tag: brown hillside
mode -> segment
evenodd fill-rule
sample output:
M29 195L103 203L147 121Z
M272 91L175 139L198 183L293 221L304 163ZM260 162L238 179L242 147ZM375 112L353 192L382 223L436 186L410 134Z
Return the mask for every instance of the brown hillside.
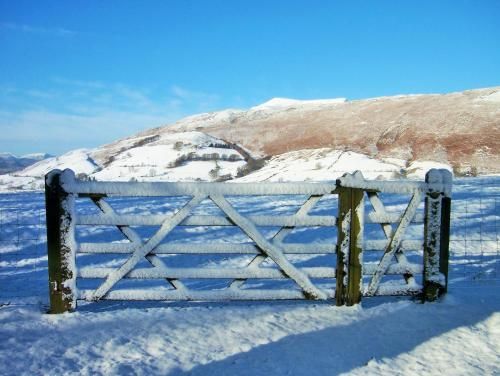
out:
M229 110L192 116L181 120L172 125L151 129L131 138L119 141L104 147L97 159L114 154L117 150L130 147L130 143L142 142L174 132L185 131L200 131L242 146L259 156L270 156L301 149L330 148L356 151L378 158L390 157L403 159L409 162L416 160L430 160L449 163L460 173L476 172L481 174L500 173L500 87L446 94L396 96L352 101L325 100L321 101L297 101L282 99L275 99L246 111Z

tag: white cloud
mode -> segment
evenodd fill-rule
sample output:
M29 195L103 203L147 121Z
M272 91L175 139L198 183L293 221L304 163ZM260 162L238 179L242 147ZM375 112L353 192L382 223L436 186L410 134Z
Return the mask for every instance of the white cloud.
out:
M118 83L107 84L97 81L83 81L55 78L50 90L9 88L0 88L0 91L16 92L16 96L4 96L3 106L0 100L0 126L3 145L33 143L37 150L59 153L75 147L93 147L125 137L146 129L167 124L185 116L200 112L211 111L220 98L216 95L188 90L178 86L172 86L161 92L143 88L138 88Z
M0 27L4 29L9 30L18 31L28 33L49 35L53 36L64 37L70 37L79 34L79 32L59 27L53 28L48 28L29 25L23 24L13 23L3 22L5 23L0 23Z
M41 145L45 144L49 148L64 149L64 142L69 141L73 144L80 142L82 146L87 145L97 146L103 143L111 142L117 138L127 136L145 129L162 125L174 120L166 116L142 114L129 112L111 111L85 115L66 114L41 110L43 111L29 111L18 113L0 111L0 125L3 135L3 142L32 142Z

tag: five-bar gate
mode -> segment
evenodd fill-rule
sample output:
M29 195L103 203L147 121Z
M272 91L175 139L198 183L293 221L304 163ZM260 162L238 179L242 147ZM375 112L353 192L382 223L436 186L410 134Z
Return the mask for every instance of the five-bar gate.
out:
M335 299L337 305L350 305L358 303L362 296L389 295L420 295L425 300L432 301L447 290L447 281L451 175L447 170L430 170L425 182L403 181L366 181L359 172L347 174L333 183L192 183L101 182L77 180L71 170L55 170L46 175L46 202L50 300L51 312L59 313L76 309L77 300L196 300ZM108 200L117 197L189 197L174 213L139 215L118 213ZM307 197L293 215L252 215L240 210L231 201L231 197L251 196L280 197ZM237 227L249 241L245 242L179 243L169 241L169 236L176 228L185 226L203 229ZM243 266L218 267L170 266L169 255L248 255L251 259ZM285 238L299 227L336 229L336 242L331 244L285 242ZM122 233L123 241L91 243L77 240L76 229L81 226L114 226ZM122 261L102 267L78 265L77 255L122 255ZM401 213L388 212L381 197L385 194L407 194L409 198ZM336 215L309 215L321 199L333 196L339 200ZM295 255L327 255L333 265L311 265L294 262ZM128 280L154 280L162 282L161 288L116 288L121 283ZM98 210L99 214L81 214L74 209L77 198L89 199ZM223 285L208 289L193 289L186 280L221 280ZM411 224L423 222L422 240L409 240L404 237ZM221 214L199 215L194 210L206 201L216 206ZM380 226L384 239L365 239L365 225ZM249 281L292 281L293 288L250 284ZM146 238L137 228L150 226L156 230ZM81 287L84 280L98 281L93 288ZM411 261L415 252L420 252L420 262ZM424 213L418 216L417 209L424 202ZM382 280L387 276L393 276L387 281Z

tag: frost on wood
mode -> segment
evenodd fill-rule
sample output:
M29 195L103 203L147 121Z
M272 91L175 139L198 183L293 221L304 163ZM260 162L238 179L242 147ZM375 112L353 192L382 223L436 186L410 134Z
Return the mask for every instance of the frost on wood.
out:
M262 251L254 244L236 243L216 243L208 244L188 243L186 244L178 243L159 244L154 250L154 254L258 254ZM89 253L102 254L111 253L122 254L133 253L137 245L130 243L79 243L78 253ZM336 252L335 245L323 244L282 243L281 246L284 254L332 254Z
M74 173L70 170L65 170L62 172L58 170L50 172L46 177L47 236L48 254L49 284L49 288L51 307L51 312L55 313L59 313L76 308L76 266L75 262L77 245L75 238L75 215L74 211L75 197L73 193L64 191L61 186L63 181L70 181L74 179Z
M317 195L330 194L336 189L336 185L332 183L235 183L231 184L221 183L208 183L204 182L190 183L148 182L106 182L84 181L75 181L73 182L65 182L63 186L65 190L79 194L93 194L98 193L106 195L125 196L179 196L186 195L190 196L215 194L228 195L281 195L285 194L298 195Z
M402 238L416 211L421 201L422 197L421 192L416 191L410 201L397 228L392 235L384 251L384 255L367 288L365 294L370 296L376 293L383 275L385 274L393 258L399 249Z
M452 176L451 172L445 169L431 169L427 175L429 179L425 182L405 181L383 181L365 180L362 174L358 171L353 174L346 174L337 180L338 185L342 187L358 188L370 191L374 191L403 194L414 193L415 191L430 192L443 192L445 196L450 197L451 195L452 181Z
M254 266L245 268L217 268L213 267L197 268L171 268L162 266L151 268L137 268L127 273L126 278L135 279L163 279L167 278L182 279L281 279L285 279L290 278L277 269L268 267L264 268ZM116 270L112 268L105 268L85 267L78 270L78 277L83 278L106 278ZM327 267L314 267L308 268L306 267L301 269L302 273L308 277L313 278L335 278L335 269Z
M428 189L429 193L441 193L447 197L451 197L452 186L452 182L453 178L452 174L449 170L443 169L430 169L426 176L426 182Z
M61 204L64 214L61 219L61 234L63 238L62 245L62 252L64 255L61 260L62 265L62 269L74 271L68 274L61 282L63 287L62 291L64 300L68 299L72 299L72 308L76 308L76 302L73 297L73 295L76 291L76 276L74 275L76 270L76 257L77 243L75 239L75 223L74 219L75 215L74 211L75 201L75 197L73 194L69 194L65 200L63 200Z
M196 300L222 301L229 300L278 300L303 299L303 291L290 289L261 290L253 289L246 289L238 290L228 289L204 291L200 290L196 291L191 290L187 291L171 290L125 290L119 290L111 291L101 299L106 300ZM79 291L79 299L92 300L94 291L88 290ZM325 292L325 298L333 298L334 291Z
M316 299L326 299L327 295L321 290L311 283L308 277L289 262L283 254L282 249L276 245L269 242L262 236L251 222L236 212L226 200L222 196L214 195L210 196L214 203L228 215L234 223L238 225L262 250L262 251L276 263L286 275L296 282L302 289L306 297Z
M415 282L414 274L424 273L424 285L444 285L447 277L440 270L441 228L442 224L441 211L433 206L433 200L440 200L450 192L448 177L441 171L430 172L426 183L410 182L395 182L383 183L365 180L362 174L345 175L335 183L254 183L250 184L204 183L113 183L76 180L72 171L51 173L47 177L48 183L60 179L59 187L62 193L61 241L70 251L60 265L71 272L59 286L70 291L64 298L77 295L75 278L105 279L94 291L88 290L78 295L90 300L111 299L128 296L135 299L143 292L143 299L162 296L190 300L200 297L251 299L261 296L287 296L293 298L326 299L335 291L338 305L355 304L361 299L362 275L372 276L365 295L398 294L414 294L420 287ZM252 215L242 212L225 198L229 195L239 196L246 195L305 195L309 197L294 215ZM108 196L192 196L191 200L175 213L143 215L116 212L106 201ZM178 240L162 242L176 226L184 226L181 231L191 231L188 226L209 226L238 227L247 242L225 243L178 243ZM231 261L226 268L178 266L171 267L168 255L173 254L213 254L254 255L242 264ZM409 263L404 254L404 250L421 250L422 241L402 239L406 229L415 219L416 210L424 194L427 201L425 217L425 239L426 253L425 266ZM337 245L321 244L285 243L283 239L297 227L327 227L338 227ZM96 226L116 226L128 241L76 244L74 237L75 225ZM74 253L77 248L81 254L122 254L120 264L110 264L76 269ZM402 215L388 213L378 196L380 190L391 193L412 193L412 199ZM295 264L295 257L288 254L330 254L337 252L337 267L300 267ZM339 195L338 219L331 215L310 215L309 212L322 197L334 193ZM161 291L149 292L139 288L131 296L122 289L134 279L137 286L141 280L164 279L166 283ZM183 279L220 279L216 283L228 284L220 291L202 292L183 284ZM260 280L287 280L295 282L295 290L286 295L267 290ZM76 214L73 209L76 196L89 197L100 210L99 214ZM363 240L364 222L380 224L387 240ZM223 212L218 215L200 215L192 210L204 200L210 200ZM369 263L363 267L363 249L386 249L380 263ZM146 241L131 226L160 226L159 230ZM400 275L406 279L401 284L381 283L383 275ZM375 211L364 214L365 190ZM313 283L312 279L336 279L336 289L322 281ZM253 285L263 285L263 293L249 293ZM277 228L270 239L267 230L261 231L259 227ZM124 285L114 286L123 279L129 279ZM146 259L150 267L142 267ZM394 229L390 223L397 223Z
M118 269L114 271L108 276L106 280L94 293L93 300L97 300L101 298L121 279L135 267L139 261L154 249L166 236L170 231L187 217L192 209L202 201L205 199L205 196L196 196L173 216L170 220L165 221L156 234L145 243L137 247L132 256Z
M337 244L338 244L337 267L338 277L337 275L336 305L351 305L359 303L361 299L362 271L362 258L364 223L364 193L362 189L342 188L339 188L339 198L338 217L339 219Z
M341 255L343 262L342 267L343 271L343 275L342 282L345 287L348 283L348 267L349 263L350 239L349 235L351 230L351 210L345 214L341 224L341 229L342 233L347 235L343 239L339 247L339 251Z
M449 206L451 191L451 173L446 170L430 170L426 176L426 181L430 187L429 191L426 197L425 207L424 250L424 299L431 301L436 299L440 294L446 291L448 262L449 220ZM445 185L449 188L441 191L436 187L442 186Z
M414 275L416 272L406 266L408 265L408 261L404 253L404 252L408 247L407 242L401 241L399 246L395 253L395 255L398 265L402 269L398 274L402 274L405 279L407 284L413 284L415 281ZM368 196L371 204L376 214L380 214L384 217L387 213L383 204L376 192L368 192ZM389 221L385 223L381 222L381 226L386 237L389 241L393 234L393 230L392 226ZM390 270L394 268L394 265L390 265L384 274L388 274ZM413 248L416 249L420 249L421 245L419 241ZM371 273L366 272L366 274L374 274L376 271L376 269ZM420 269L417 273L422 273Z
M112 213L107 213L98 215L79 215L76 219L78 225L104 225L127 226L155 226L160 225L166 220L172 217L172 215L156 215L152 214L144 215L128 215ZM312 227L319 226L335 226L336 220L334 216L322 216L295 215L291 216L249 216L248 219L258 226ZM183 226L235 226L226 216L204 215L197 216L189 216L179 225Z

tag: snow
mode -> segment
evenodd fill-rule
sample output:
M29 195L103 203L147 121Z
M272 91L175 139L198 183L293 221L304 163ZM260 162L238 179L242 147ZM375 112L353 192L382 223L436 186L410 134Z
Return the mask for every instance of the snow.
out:
M3 158L23 159L42 160L51 157L51 155L46 153L33 153L20 156L17 156L11 153L7 152L0 152L0 159Z
M161 136L160 140L155 142L168 143L166 144L173 143L179 141L185 144L199 147L206 146L213 144L227 145L225 142L216 138L201 132L193 131L186 132L178 132L170 134L165 134Z
M21 170L10 174L0 175L0 191L31 190L40 190L44 189L44 175L54 169L59 169L61 170L69 168L80 174L90 175L100 169L96 163L90 156L92 150L82 149L77 149L58 157L52 157L44 159Z
M30 153L32 154L27 154L22 156L21 158L27 158L37 160L42 160L48 158L53 157L53 156L47 153Z
M500 373L500 303L498 287L498 243L498 195L499 177L484 179L464 179L454 181L452 237L449 293L436 303L420 304L407 298L387 297L363 298L362 304L352 307L335 307L331 302L175 302L119 302L81 303L73 314L47 315L43 313L47 306L47 273L44 237L31 232L31 237L15 243L9 236L20 236L6 230L9 223L32 220L43 207L43 195L38 193L0 194L0 208L12 208L1 213L0 270L0 303L7 303L5 294L13 291L17 297L8 305L0 306L0 366L4 375L58 374L219 375L349 375L431 374L492 375ZM246 215L292 215L307 198L277 196L271 198L231 197L231 204ZM168 235L173 243L188 248L193 245L200 247L218 241L229 249L222 239L249 246L243 234L233 232L226 226L210 232L198 227L177 229ZM161 255L168 268L223 267L227 269L243 268L254 255ZM108 201L117 213L163 215L174 212L186 204L186 198L128 199ZM331 227L321 231L311 228L290 233L283 244L306 243L310 246L335 244L335 232ZM87 242L117 242L112 244L128 244L110 228L92 228L81 226L80 238ZM85 267L119 268L129 255L85 255L77 261ZM211 290L217 296L237 294L231 290L224 294L225 282L192 280L185 285L196 292L192 298L201 298ZM336 256L311 254L306 256L287 254L288 259L306 270L320 267ZM175 291L161 280L148 291L152 298L159 295L183 295L184 291ZM308 215L326 215L336 207L336 201L320 200ZM383 199L388 214L404 210L406 198ZM365 243L379 241L384 235L379 226L366 227ZM279 297L299 295L299 291L276 285L275 294ZM379 290L394 291L405 281L382 281ZM127 285L111 291L117 295L132 296L138 292ZM203 214L220 214L214 206L206 202L201 204ZM76 204L84 214L97 213L81 200ZM364 252L365 262L372 265L381 259L371 256L376 252ZM478 269L472 278L466 279L462 270L467 266ZM260 267L271 273L278 269L267 259ZM256 290L261 282L257 280L241 291ZM422 229L412 224L407 230L413 235ZM392 264L389 268L404 268L411 264ZM276 233L275 229L264 233L268 239ZM136 229L141 238L149 238L147 233ZM491 279L481 279L489 272ZM102 262L96 258L101 256L107 257ZM419 288L418 280L411 288ZM81 294L88 290L81 285ZM144 261L140 268L149 266ZM480 190L486 194L478 197Z
M280 110L289 108L293 107L298 108L307 106L308 108L315 107L320 107L336 105L344 103L347 101L345 98L325 99L313 100L300 100L285 98L272 98L272 99L257 106L252 107L249 111L270 110Z
M67 181L63 183L63 187L66 191L81 194L100 193L109 195L126 196L162 196L211 195L211 196L220 194L227 195L277 195L286 194L319 195L331 193L336 189L335 183L303 183L297 182L285 184L269 183L241 183L235 184L199 182L197 183L171 183L149 182L140 183L136 182L105 182L83 181Z
M125 305L118 303L102 304L98 310L87 309L60 316L41 315L35 307L13 307L0 310L1 327L0 362L4 375L37 374L68 374L73 373L99 375L108 374L171 375L331 375L350 374L354 375L427 374L494 375L500 372L498 360L499 348L500 304L496 290L485 288L478 294L470 289L451 293L440 303L420 305L407 301L370 299L364 306L339 308L326 304L264 304L251 303L224 305Z
M482 101L494 103L499 103L500 101L500 90L495 90L490 94L477 98L477 101Z
M53 169L57 168L62 170L68 168L73 169L75 172L80 173L90 174L96 171L98 167L96 163L89 156L91 150L85 149L76 149L65 154L59 157L48 158L28 167L20 172L16 173L17 176L28 177L39 177L43 176Z
M191 140L198 143L196 147L183 146L182 150L173 149L172 144L149 145L133 148L128 151L117 156L113 162L106 168L92 175L97 180L106 181L110 180L119 181L127 181L133 179L144 181L192 181L197 178L203 180L211 180L210 171L216 169L218 176L228 175L235 176L239 167L246 165L240 154L231 149L206 146L202 148L199 140ZM195 160L199 158L208 160Z
M445 169L453 173L453 169L450 165L433 161L414 161L408 166L407 173L407 177L411 179L421 180L425 179L425 176L428 171L432 169Z
M11 159L18 158L18 157L11 153L7 152L0 152L0 158L6 158Z
M111 162L98 164L96 156L100 153L99 149L88 150L80 149L69 152L61 156L46 159L13 174L0 175L0 191L31 190L41 190L44 186L44 175L53 169L62 169L71 168L78 174L98 180L127 181L133 180L140 181L211 181L220 179L224 180L233 178L246 163L240 153L230 147L226 142L200 132L180 132L172 134L166 134L148 143L144 141L148 137L138 137L125 140L120 143L120 147L107 157L112 157Z
M216 112L204 113L196 115L189 116L180 120L172 125L173 128L180 131L190 131L194 129L201 129L215 125L235 119L246 111L235 109L228 109Z
M143 135L122 140L110 145L92 150L82 149L74 150L58 157L47 158L15 173L0 175L0 191L40 190L44 189L44 176L49 170L71 168L83 179L106 181L184 182L201 181L271 182L290 181L332 181L345 174L360 170L367 179L382 180L404 178L423 180L427 171L434 168L453 170L448 164L429 161L413 161L408 166L408 161L396 158L385 158L381 160L352 151L338 150L327 148L296 150L272 157L263 167L245 176L238 178L247 163L241 149L217 138L198 131L179 131L170 133L166 132L154 135ZM335 100L300 101L274 98L267 105L286 105L307 103L307 107L329 105L340 102ZM236 116L234 112L228 111L227 116Z
M334 180L345 174L360 170L367 179L387 179L394 178L400 175L401 169L399 166L389 163L383 162L359 153L348 151L344 151L329 149L310 149L290 152L274 157L262 168L242 178L235 180L240 182L261 181L295 181L299 180L310 181L315 181Z

